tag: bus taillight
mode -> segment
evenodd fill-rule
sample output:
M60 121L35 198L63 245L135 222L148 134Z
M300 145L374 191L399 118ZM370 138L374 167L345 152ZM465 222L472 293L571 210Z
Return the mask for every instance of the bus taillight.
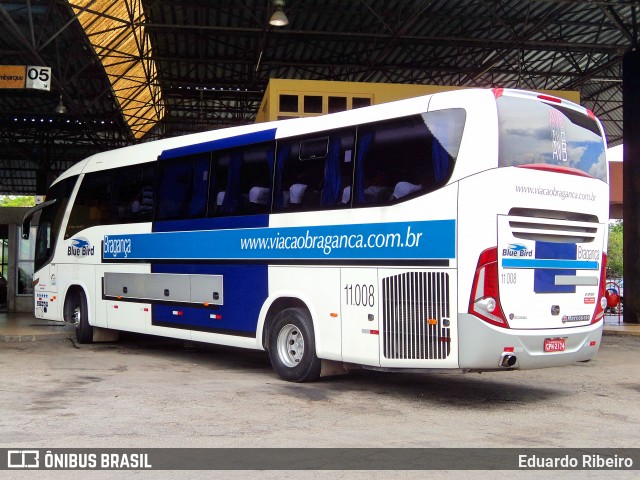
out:
M469 312L494 325L506 328L510 328L501 306L499 297L497 251L496 247L485 250L480 254L474 278L470 300L469 308Z
M562 100L559 98L547 95L542 94L538 94L540 95L537 95L537 98L541 100L557 103L562 103Z
M600 281L598 295L598 301L597 301L593 317L591 323L592 324L599 322L604 316L604 312L607 305L607 302L605 294L606 286L606 272L607 256L604 251L602 254L602 262L600 276Z

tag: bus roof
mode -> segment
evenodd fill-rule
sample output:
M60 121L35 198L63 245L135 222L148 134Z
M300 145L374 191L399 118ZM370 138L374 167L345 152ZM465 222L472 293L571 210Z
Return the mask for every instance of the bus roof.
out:
M543 94L513 89L497 89L470 89L439 92L424 96L401 100L320 116L282 120L220 129L146 142L95 154L77 163L59 176L54 183L73 175L90 172L155 161L165 151L203 144L222 139L274 130L276 139L291 137L313 132L340 128L397 117L425 112L432 97L448 95L453 93L467 95L492 95L497 98L501 95L516 96L549 102L557 102L568 107L589 114L589 110L572 102Z
M345 127L373 121L427 111L429 98L435 95L442 95L445 91L435 94L376 105L332 114L313 117L297 118L226 128L141 143L95 154L79 162L60 175L54 183L73 175L155 161L165 151L187 146L200 144L231 137L276 129L275 138L285 138L310 132Z

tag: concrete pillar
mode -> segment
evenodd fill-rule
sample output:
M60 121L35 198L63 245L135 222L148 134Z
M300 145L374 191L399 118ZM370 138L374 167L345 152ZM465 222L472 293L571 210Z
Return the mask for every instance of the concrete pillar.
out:
M8 241L9 258L8 269L8 275L7 279L8 283L7 296L7 311L12 312L16 311L16 293L17 257L17 230L15 224L9 224L8 229L9 234Z
M7 311L12 312L33 312L33 295L18 295L16 286L18 274L18 230L24 214L29 208L13 207L0 208L0 224L8 225L8 249L9 256L7 282Z
M623 167L623 210L624 232L623 244L624 278L624 322L629 323L640 323L640 204L638 200L640 193L640 51L632 50L623 55L623 142L624 146Z
M41 168L36 171L36 195L45 195L48 187L50 183L47 170Z

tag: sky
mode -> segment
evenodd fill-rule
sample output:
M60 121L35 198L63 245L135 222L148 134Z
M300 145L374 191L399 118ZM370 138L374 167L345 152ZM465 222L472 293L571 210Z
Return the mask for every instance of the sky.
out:
M619 146L612 147L607 149L607 155L609 162L614 161L621 162L623 159L623 145L617 145Z

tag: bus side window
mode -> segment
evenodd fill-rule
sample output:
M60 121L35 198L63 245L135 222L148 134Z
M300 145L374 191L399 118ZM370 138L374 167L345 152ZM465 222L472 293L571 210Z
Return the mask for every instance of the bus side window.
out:
M206 211L210 164L210 152L164 161L160 161L158 169L158 209L156 215L157 220L168 220L201 218L205 216Z
M270 212L271 208L271 199L274 158L274 145L271 141L270 143L254 145L244 149L244 155L243 159L244 165L243 174L241 180L241 191L243 196L246 195L246 200L243 204L242 214L265 214Z
M351 202L351 194L353 175L353 154L355 137L355 133L353 129L346 129L330 133L329 150L325 164L323 187L321 195L321 204L323 208L337 208L350 206Z
M153 187L155 183L155 163L149 163L85 174L71 211L64 238L66 239L87 228L98 225L106 225L120 223L145 222L152 220L154 200Z
M350 206L350 193L353 175L353 155L354 133L353 129L344 129L279 141L277 150L275 184L274 211L311 210L318 210Z
M136 190L138 193L132 205L132 221L137 222L143 222L152 221L153 217L155 198L154 192L156 167L155 163L142 166L142 178L140 184L136 186Z
M431 154L434 177L437 187L444 185L451 175L459 150L462 138L466 116L465 109L449 109L429 112L422 114L424 121L432 137L432 143Z
M116 223L117 219L113 214L112 203L113 190L112 189L114 170L103 171L85 174L71 211L64 237L66 239L87 228L98 225L106 225Z
M153 212L153 189L155 173L154 163L153 164L139 165L114 170L114 178L112 203L112 207L118 223L127 223L151 221Z
M230 162L230 156L228 152L213 152L211 172L209 186L208 217L221 216L223 215L222 205L226 197Z
M444 185L452 173L461 139L465 116L464 109L451 109L417 115L407 118L373 124L361 127L358 131L355 184L355 203L362 205L379 205L393 202L433 191Z
M271 206L271 192L274 158L274 147L273 142L269 142L216 152L214 152L212 163L212 173L209 188L209 200L208 217L220 216L262 214L269 213Z
M362 128L358 135L355 203L377 205L389 203L407 195L416 193L430 188L429 167L431 140L428 130L419 115L406 119L394 120Z
M282 211L305 210L318 208L324 173L324 159L327 150L328 137L323 136L319 138L302 140L298 139L279 141L277 147L276 181L275 182L276 188L274 206L274 211Z

